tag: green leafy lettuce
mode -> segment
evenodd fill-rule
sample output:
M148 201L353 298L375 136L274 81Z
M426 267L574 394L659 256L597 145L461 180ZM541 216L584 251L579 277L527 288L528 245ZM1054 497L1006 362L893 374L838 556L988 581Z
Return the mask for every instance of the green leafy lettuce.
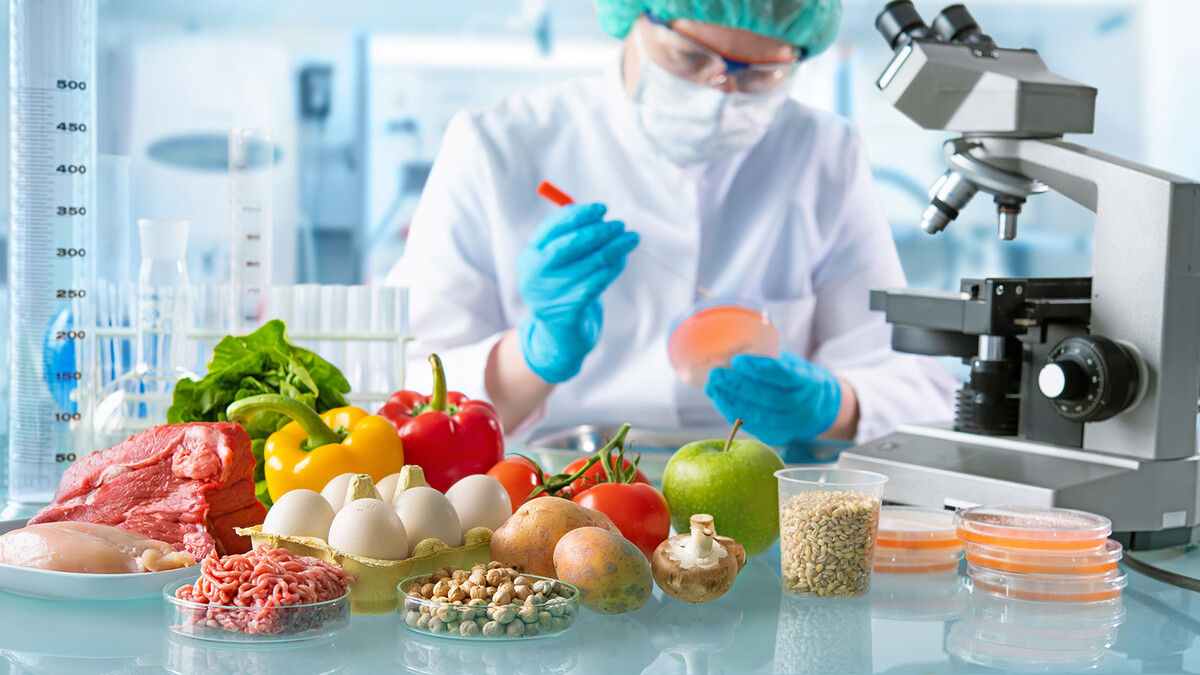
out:
M350 391L349 383L337 368L313 352L293 345L286 338L284 321L272 320L247 336L227 336L216 345L205 376L198 381L185 379L177 383L167 417L168 423L227 421L225 409L236 400L261 394L278 393L300 401L320 412L348 405L344 395ZM270 411L256 414L244 427L252 440L252 448L256 460L255 475L256 496L268 509L272 503L266 488L263 451L267 437L291 421L285 416Z

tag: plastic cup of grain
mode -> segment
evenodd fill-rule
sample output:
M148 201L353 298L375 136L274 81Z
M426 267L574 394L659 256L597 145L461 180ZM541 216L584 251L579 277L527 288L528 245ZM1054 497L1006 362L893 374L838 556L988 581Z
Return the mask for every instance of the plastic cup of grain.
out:
M794 468L777 471L780 519L780 541L783 590L789 594L813 597L853 597L869 592L884 487L889 478L879 473L855 470L814 468Z
M698 388L704 388L712 368L728 367L732 358L740 354L751 354L776 358L780 351L780 341L776 329L762 310L749 303L717 300L708 300L696 304L675 321L669 333L668 348L669 359L678 376L683 382Z

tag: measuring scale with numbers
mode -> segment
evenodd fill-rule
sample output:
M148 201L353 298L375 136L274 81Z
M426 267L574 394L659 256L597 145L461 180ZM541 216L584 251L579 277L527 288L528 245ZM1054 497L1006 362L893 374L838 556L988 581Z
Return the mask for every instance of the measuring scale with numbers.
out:
M65 468L90 449L90 409L76 394L90 386L92 349L87 328L94 325L92 299L95 210L95 110L96 0L11 0L10 85L11 182L10 285L10 354L9 444L7 450L7 502L0 519L26 516L51 500Z
M229 154L231 257L230 271L231 307L231 328L236 333L244 333L256 329L266 320L268 290L271 283L271 259L273 208L274 145L270 131L261 129L234 128L229 133L228 150Z

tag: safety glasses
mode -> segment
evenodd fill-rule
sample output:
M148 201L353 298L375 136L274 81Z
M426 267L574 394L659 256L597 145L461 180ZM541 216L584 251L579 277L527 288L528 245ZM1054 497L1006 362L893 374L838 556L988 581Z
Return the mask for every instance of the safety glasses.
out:
M651 40L644 41L648 54L657 64L678 77L717 88L727 88L729 80L733 80L738 91L754 94L768 93L780 87L789 77L806 56L805 50L801 49L795 58L785 61L755 62L732 59L709 47L648 12L645 14L651 25Z

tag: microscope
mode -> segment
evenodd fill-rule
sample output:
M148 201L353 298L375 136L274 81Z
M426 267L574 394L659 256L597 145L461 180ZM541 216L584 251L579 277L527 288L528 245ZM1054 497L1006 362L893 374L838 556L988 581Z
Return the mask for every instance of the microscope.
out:
M1197 455L1197 398L1200 393L1200 184L1063 140L1064 133L1092 133L1097 90L1052 73L1035 50L999 48L961 4L947 7L927 26L909 0L896 0L880 12L875 24L895 53L876 84L893 106L923 128L962 134L944 143L947 171L934 184L920 226L931 235L945 229L980 191L995 200L1000 239L1015 239L1019 214L1027 197L1052 190L1095 213L1091 278L964 278L957 293L899 290L872 290L869 303L893 325L893 348L907 353L960 357L971 367L969 380L960 388L953 424L901 427L891 435L842 452L840 465L888 474L887 499L898 503L944 507L995 504L1074 508L1106 515L1124 545L1141 549L1191 543L1200 519L1200 459Z

